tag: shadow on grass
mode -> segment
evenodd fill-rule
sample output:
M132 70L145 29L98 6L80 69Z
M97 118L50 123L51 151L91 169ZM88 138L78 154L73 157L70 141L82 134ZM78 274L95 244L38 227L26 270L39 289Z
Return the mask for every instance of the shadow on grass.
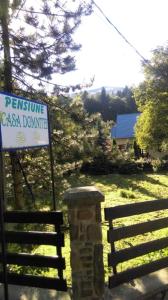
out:
M94 177L92 176L83 175L79 174L80 175L74 175L70 177L68 181L71 186L71 188L77 187L86 186L94 185L95 183ZM98 177L98 181L99 183L99 178L101 183L101 176Z
M155 184L163 186L167 188L168 186L168 185L165 184L161 182L157 179L155 179L145 174L143 174L144 180L145 180L150 183L155 185ZM168 175L167 173L160 173L157 175Z
M115 184L117 189L123 189L127 190L131 189L133 193L135 191L147 196L151 197L156 198L156 194L152 192L144 187L139 185L138 182L147 182L151 183L151 182L149 177L143 174L129 175L122 175L114 174L107 178L105 176L102 178L98 177L95 181L103 184L110 187L113 183L113 185ZM153 182L152 182L153 185L155 183Z
M81 175L72 177L69 182L70 182L72 188L73 187L92 185L101 184L105 186L105 188L108 187L108 192L111 187L115 185L116 186L116 190L123 189L127 190L131 189L132 192L138 192L143 195L146 196L151 197L155 199L157 198L155 190L152 186L156 187L156 185L168 188L168 185L165 184L159 181L159 179L152 178L150 175L146 174L141 174L124 175L118 174L103 175L93 176L89 176ZM150 184L151 185L150 189L149 189L144 186L142 186L146 184ZM167 174L163 174L161 175L165 175Z

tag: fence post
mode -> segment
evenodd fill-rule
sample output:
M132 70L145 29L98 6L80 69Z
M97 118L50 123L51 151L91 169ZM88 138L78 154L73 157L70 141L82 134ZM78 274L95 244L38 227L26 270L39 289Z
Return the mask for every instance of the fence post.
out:
M103 298L104 288L104 277L103 254L102 236L101 219L101 202L104 201L104 195L96 188L92 186L86 186L67 190L64 196L64 198L68 206L68 214L70 229L71 258L72 281L73 297L74 300L100 300Z

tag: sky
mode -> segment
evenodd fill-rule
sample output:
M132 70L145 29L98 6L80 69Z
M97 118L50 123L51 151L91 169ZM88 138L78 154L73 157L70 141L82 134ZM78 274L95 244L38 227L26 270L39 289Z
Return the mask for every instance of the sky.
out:
M61 85L78 84L87 84L94 75L95 79L92 88L96 88L104 86L116 87L135 86L143 80L143 75L140 57L134 51L108 23L98 9L94 8L94 13L87 17L83 18L82 23L74 35L75 41L81 43L82 47L78 53L75 53L76 61L76 70L67 74L61 76L57 75L54 81ZM168 38L168 19L167 15L168 9L168 0L94 0L99 5L106 15L134 47L147 59L151 58L151 51L158 46L166 45Z

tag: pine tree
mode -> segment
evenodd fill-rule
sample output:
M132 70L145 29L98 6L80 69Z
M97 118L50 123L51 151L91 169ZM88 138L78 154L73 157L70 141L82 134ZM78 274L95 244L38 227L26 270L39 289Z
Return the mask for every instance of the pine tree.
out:
M100 94L100 103L102 116L104 121L107 121L108 119L109 103L109 96L106 92L106 89L103 87Z
M91 3L86 4L82 1L69 1L65 2L60 0L41 0L30 7L29 1L21 0L0 0L0 25L1 33L0 42L1 40L0 56L2 60L1 85L3 90L12 93L23 94L23 90L32 98L34 93L38 90L42 90L46 89L46 84L50 84L52 88L50 92L58 93L63 90L64 92L67 87L61 86L51 82L54 74L59 73L63 74L75 69L75 59L72 53L80 49L80 45L75 43L72 36L79 25L83 15L89 15L91 12ZM23 208L23 192L21 186L21 176L17 161L17 156L16 152L10 153L12 165L12 171L14 184L16 208ZM21 25L18 27L18 20Z
M83 4L83 1L68 1L68 5L61 0L41 0L35 5L36 9L33 6L29 7L29 1L13 0L12 3L7 0L0 0L2 38L2 48L6 47L5 42L10 44L10 60L8 56L8 62L12 67L12 74L10 74L15 85L30 91L35 89L44 87L48 80L51 84L52 75L58 73L63 74L75 69L75 60L73 52L80 50L80 45L75 43L73 39L73 34L80 24L82 15L86 15L91 13L91 4ZM62 89L54 83L53 87L55 91ZM18 20L22 24L18 29ZM4 63L7 61L5 57ZM33 85L31 82L33 79Z

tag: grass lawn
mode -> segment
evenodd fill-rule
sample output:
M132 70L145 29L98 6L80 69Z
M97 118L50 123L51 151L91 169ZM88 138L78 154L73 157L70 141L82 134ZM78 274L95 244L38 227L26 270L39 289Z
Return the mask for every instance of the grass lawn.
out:
M107 225L104 221L104 207L108 207L143 201L165 198L168 198L168 174L140 174L128 175L110 174L112 175L96 176L91 176L79 175L77 179L74 175L71 178L71 187L91 185L96 185L105 195L105 201L102 205L102 214L103 218L102 222L104 253L104 261L106 280L111 271L107 265L107 256L110 251L110 246L107 242ZM151 240L163 237L168 235L168 229L164 229L151 233L137 236L133 238L129 238L116 243L116 249L118 250ZM120 219L113 224L116 226L124 226L140 222L168 216L168 211L160 211L158 212L125 218ZM154 259L160 258L168 254L168 248L152 253L136 259L123 263L118 266L118 271L119 271L148 262ZM70 252L69 243L69 235L66 233L65 245L63 253L66 259L66 268L65 275L69 283L71 282L70 269L70 261L69 256ZM39 252L43 251L48 255L55 255L55 248L41 248L35 250Z

